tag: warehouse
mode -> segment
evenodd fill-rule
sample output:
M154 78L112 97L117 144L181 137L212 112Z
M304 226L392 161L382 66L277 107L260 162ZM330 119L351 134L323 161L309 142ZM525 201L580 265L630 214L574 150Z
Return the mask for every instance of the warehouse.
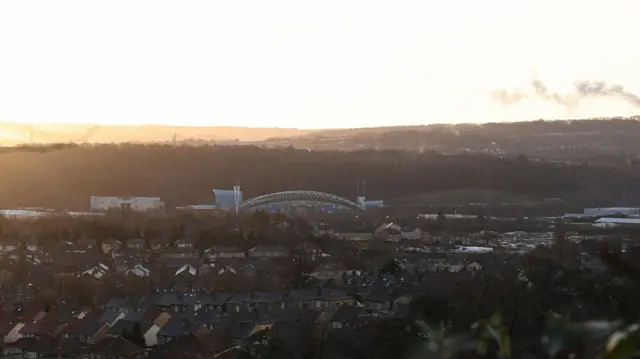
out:
M92 196L90 200L90 208L92 212L105 212L111 210L129 210L139 212L164 211L165 205L163 201L158 197L106 197Z

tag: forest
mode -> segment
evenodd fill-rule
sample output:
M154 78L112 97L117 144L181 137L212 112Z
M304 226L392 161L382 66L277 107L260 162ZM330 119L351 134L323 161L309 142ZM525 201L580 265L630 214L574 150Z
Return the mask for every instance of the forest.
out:
M636 139L640 132L640 121L636 118L598 119L559 121L542 121L499 123L415 126L323 131L290 139L285 143L300 148L354 150L367 148L416 151L420 152L433 150L446 153L468 152L491 153L512 156L523 154L533 158L611 164L626 165L630 161L637 161L637 157L640 153L640 144ZM275 142L270 145L277 146L279 142Z
M573 164L529 160L526 156L506 157L478 154L463 154L447 155L429 151L421 153L401 150L315 151L294 148L270 149L252 146L180 146L154 144L118 144L90 145L59 144L38 146L5 147L0 152L0 208L37 207L76 210L88 210L90 196L159 196L170 206L177 205L212 203L212 188L229 189L238 181L242 187L245 199L270 192L298 189L324 191L355 200L357 183L367 181L368 198L388 201L441 191L462 190L495 190L510 194L604 204L632 201L640 196L635 189L640 172L633 167L597 166L583 163Z

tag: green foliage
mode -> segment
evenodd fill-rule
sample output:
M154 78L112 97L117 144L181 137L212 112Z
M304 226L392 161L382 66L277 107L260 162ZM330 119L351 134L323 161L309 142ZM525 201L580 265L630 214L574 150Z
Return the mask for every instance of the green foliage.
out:
M591 357L601 359L625 359L634 357L640 338L640 324L623 325L620 320L608 321L593 321L573 322L566 318L553 313L549 315L546 329L541 336L541 343L548 358L557 359L584 358L587 354ZM411 326L418 329L416 334L422 343L421 357L444 359L462 357L469 357L475 355L482 357L507 359L513 357L511 338L507 327L503 325L501 315L497 313L491 317L472 324L469 331L460 333L451 333L451 327L442 324L437 327L433 327L420 320ZM597 355L593 354L590 344L596 347L599 342L603 348Z
M478 354L485 356L489 348L496 344L498 348L498 356L504 358L511 357L511 340L508 332L508 328L502 324L502 319L500 313L496 312L492 317L487 320L482 320L472 324L471 328L476 331L476 335L478 336L478 343L476 349Z

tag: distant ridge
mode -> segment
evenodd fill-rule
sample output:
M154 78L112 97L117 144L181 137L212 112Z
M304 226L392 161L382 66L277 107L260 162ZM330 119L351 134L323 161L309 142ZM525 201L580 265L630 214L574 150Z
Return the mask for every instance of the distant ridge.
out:
M86 142L91 143L152 142L170 142L174 136L179 140L230 141L234 140L245 141L262 141L270 138L281 137L294 137L309 134L315 131L286 128L259 128L224 126L198 127L182 126L150 125L134 125L130 126L116 125L75 124L55 123L29 124L13 122L0 122L0 145L12 145L30 143Z

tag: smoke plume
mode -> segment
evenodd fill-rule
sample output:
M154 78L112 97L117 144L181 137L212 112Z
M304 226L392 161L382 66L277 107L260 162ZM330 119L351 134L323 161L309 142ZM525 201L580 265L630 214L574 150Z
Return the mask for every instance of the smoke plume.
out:
M603 81L583 81L574 83L574 93L563 94L549 91L546 85L541 80L533 80L531 84L531 90L527 92L517 90L513 91L499 90L493 91L491 95L492 99L505 105L510 105L515 104L524 99L531 98L538 98L558 104L566 107L572 109L579 105L581 101L591 98L616 98L624 101L635 107L640 108L640 96L625 90L623 86L614 84L610 85Z

